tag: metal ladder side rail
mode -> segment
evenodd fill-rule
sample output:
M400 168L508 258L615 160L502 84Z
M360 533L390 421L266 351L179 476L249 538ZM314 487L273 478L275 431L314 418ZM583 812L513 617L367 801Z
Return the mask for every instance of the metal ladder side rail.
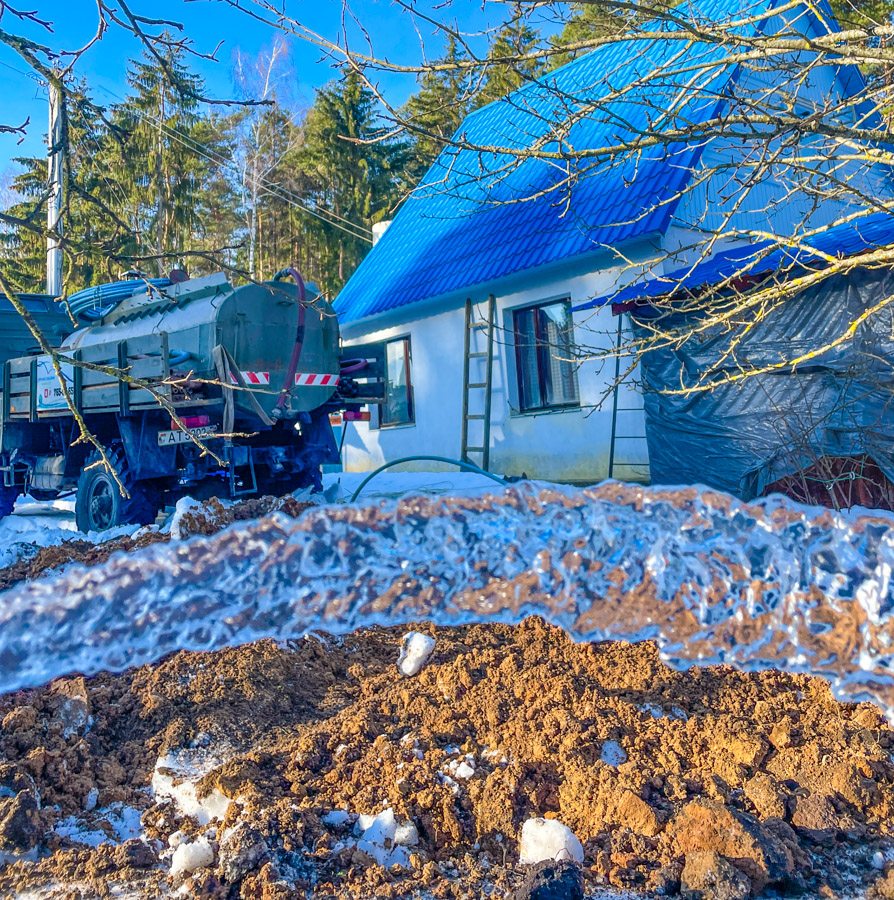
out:
M648 448L646 434L632 435L622 435L617 432L618 425L617 423L618 413L631 412L642 412L642 407L619 408L620 352L623 339L623 313L618 316L614 385L612 391L612 414L608 473L608 479L614 478L614 470L618 467L624 467L629 468L649 466L648 461L640 461L634 462L617 459L616 442L634 440L646 442L646 454L648 458Z
M495 297L492 293L488 299L488 316L486 322L473 322L473 303L471 298L467 298L465 310L463 387L461 446L460 460L472 464L469 453L480 453L482 458L481 469L489 470L490 431L493 361L493 345L495 321ZM471 414L469 410L470 390L484 390L484 414ZM469 441L469 421L483 421L482 446L470 446ZM470 382L471 359L486 359L484 381ZM486 351L472 351L472 332L487 329L486 344Z

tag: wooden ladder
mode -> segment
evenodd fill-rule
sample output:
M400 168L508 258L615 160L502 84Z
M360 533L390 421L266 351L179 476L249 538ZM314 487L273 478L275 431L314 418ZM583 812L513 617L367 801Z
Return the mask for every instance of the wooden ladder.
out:
M481 454L480 468L488 470L489 464L492 372L493 368L493 348L495 317L495 295L490 295L488 299L488 310L486 323L473 321L473 303L470 297L466 302L465 315L462 425L461 452L461 460L468 463L477 464L470 458L469 453ZM469 421L483 421L483 432L481 446L469 446ZM470 393L474 390L484 390L484 414L470 414ZM485 359L485 372L483 381L470 381L471 361ZM476 343L473 339L474 333L486 329L486 351L474 349Z

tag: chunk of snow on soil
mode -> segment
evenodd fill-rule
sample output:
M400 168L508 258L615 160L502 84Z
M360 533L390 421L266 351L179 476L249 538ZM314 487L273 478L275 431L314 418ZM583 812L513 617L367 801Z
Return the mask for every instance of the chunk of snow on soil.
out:
M398 825L395 830L394 844L404 846L414 846L418 844L419 840L418 829L411 821L406 823Z
M141 810L116 802L108 807L92 810L88 815L70 816L57 822L54 831L60 837L95 848L103 843L119 843L142 836Z
M189 535L189 530L184 528L184 520L188 517L196 517L205 518L206 514L204 501L200 501L187 496L179 499L176 504L173 515L165 526L170 533L172 542L182 540Z
M171 862L171 876L174 877L194 871L211 865L214 860L214 851L209 841L202 836L195 841L180 843L174 852Z
M397 864L406 867L409 862L409 851L405 848L418 844L418 831L415 825L408 821L398 824L392 808L388 808L375 815L361 815L355 826L355 833L360 836L355 846L372 858L379 864L388 867Z
M400 655L398 661L398 668L403 676L414 676L421 670L430 657L435 647L435 639L418 632L409 632L404 635Z
M467 754L464 759L454 760L448 761L443 767L445 771L455 778L467 780L474 776L475 772L475 762L473 754Z
M613 740L606 740L602 746L600 757L602 761L611 766L616 767L627 761L627 755L619 743Z
M343 810L334 810L325 814L321 819L322 823L328 826L337 828L342 826L349 822L351 818L351 814Z
M520 842L520 864L527 865L533 864L546 860L568 860L578 863L583 863L583 849L579 840L569 828L558 821L541 818L530 818L523 824Z
M231 800L215 788L206 797L198 798L196 785L203 776L220 764L219 760L202 751L181 750L163 755L157 759L150 786L155 799L171 798L181 814L194 817L201 826L208 825L213 818L223 820Z

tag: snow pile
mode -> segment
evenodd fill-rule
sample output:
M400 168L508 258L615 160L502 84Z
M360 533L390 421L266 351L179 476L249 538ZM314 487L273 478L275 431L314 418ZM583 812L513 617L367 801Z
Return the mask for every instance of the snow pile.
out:
M117 801L108 807L96 809L94 800L92 806L89 797L86 805L88 815L70 816L58 821L52 830L60 837L95 848L103 843L119 843L142 836L141 811Z
M524 822L521 833L519 862L525 866L547 860L583 862L583 849L580 841L568 827L557 821L543 818L531 818Z
M415 846L419 840L417 827L412 822L406 821L399 824L391 808L387 808L376 815L360 815L355 827L355 833L358 837L356 844L357 849L365 853L385 868L398 864L406 868L409 864L409 847Z
M403 636L402 645L397 665L401 674L405 676L415 676L421 670L432 654L436 643L433 638L418 632L409 632Z
M413 494L425 494L451 496L478 496L499 490L498 483L485 476L452 468L445 472L424 471L404 471L386 470L375 476L363 489L357 499L358 503L386 498L392 499ZM348 502L370 472L336 472L323 474L324 491L330 501Z
M187 874L195 870L212 865L214 861L214 851L209 841L202 836L193 841L179 843L174 851L171 861L170 875L174 877Z
M200 750L182 750L162 755L156 762L150 786L156 800L167 798L172 799L181 815L194 817L200 826L205 826L213 819L223 820L231 801L215 787L206 797L198 798L196 785L204 775L220 764L219 760Z
M139 527L134 525L121 526L106 532L85 534L78 531L73 516L68 507L73 505L68 501L39 502L23 496L17 503L13 514L0 519L0 568L5 568L19 560L33 557L41 548L55 546L67 541L79 539L99 543L131 534Z
M0 692L43 683L73 671L89 673L151 662L176 649L208 650L269 637L294 637L318 628L338 634L369 625L420 621L453 625L485 621L516 622L535 612L579 640L655 640L671 666L724 663L750 670L777 668L827 677L840 700L875 700L894 713L894 516L846 514L801 505L777 496L747 505L719 492L693 488L661 489L611 483L584 490L528 482L474 498L413 497L371 506L327 506L293 520L278 514L230 528L206 540L149 547L135 554L119 555L100 566L22 585L6 593L0 608Z

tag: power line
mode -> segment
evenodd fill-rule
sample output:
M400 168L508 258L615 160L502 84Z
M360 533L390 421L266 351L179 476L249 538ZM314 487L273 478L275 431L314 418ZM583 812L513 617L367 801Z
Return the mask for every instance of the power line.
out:
M366 229L335 213L316 210L308 207L300 196L260 176L257 181L263 188L265 194L275 197L318 219L326 224L341 230L353 238L372 243L371 233ZM144 121L163 130L171 137L183 146L215 164L226 168L242 177L242 173L235 160L222 155L188 135L184 135L159 120L131 108L131 112ZM118 100L124 102L124 98L103 86L99 86L101 90Z
M4 61L0 60L0 65L8 69L32 80L37 82L42 85L46 85L46 82L36 74L19 68Z

